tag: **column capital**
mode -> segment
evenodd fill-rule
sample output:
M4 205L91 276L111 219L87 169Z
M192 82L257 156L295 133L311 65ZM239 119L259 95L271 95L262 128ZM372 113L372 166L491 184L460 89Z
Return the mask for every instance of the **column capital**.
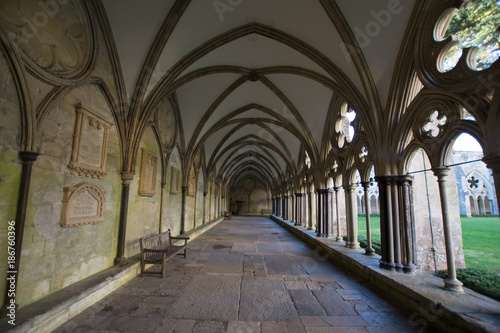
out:
M208 193L208 191L204 191L203 193L203 197L204 195L206 197Z
M182 186L181 188L182 192L187 192L188 190L188 186Z
M368 182L361 182L362 187L366 190L368 190L368 189L370 186L372 182L370 181L366 181Z
M337 186L332 189L336 192L338 192L344 188L341 186Z
M319 193L329 193L330 191L330 189L317 189L316 192Z
M295 196L297 197L301 197L305 194L303 193L295 193Z
M482 160L487 166L489 168L495 171L496 172L500 172L500 155L492 155L490 156L484 156Z
M357 188L357 184L347 184L349 185L344 185L343 187L345 191L355 191Z
M20 151L18 154L22 161L26 164L33 163L37 158L40 154L36 152L26 151Z
M127 185L131 183L135 175L135 172L127 171L123 171L121 172L121 176L122 184L123 184Z
M449 167L445 167L441 166L439 167L433 167L432 170L434 174L438 179L438 183L440 181L446 181L446 177L448 176L450 169Z

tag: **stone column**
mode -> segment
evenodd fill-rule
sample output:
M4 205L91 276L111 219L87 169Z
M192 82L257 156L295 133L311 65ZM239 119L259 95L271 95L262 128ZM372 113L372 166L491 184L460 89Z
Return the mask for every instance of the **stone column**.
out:
M398 185L395 177L391 178L392 212L393 227L392 229L393 233L392 238L393 236L393 243L394 247L393 251L394 255L394 260L396 271L401 272L403 271L403 267L401 259L401 246L400 233L399 210L399 196Z
M496 193L498 207L500 210L500 155L495 155L491 156L486 156L483 158L483 162L486 163L487 167L491 169L493 174L494 182L495 189Z
M206 198L208 193L209 192L205 191L203 193L203 220L202 224L205 224L206 222L206 200L207 202Z
M183 186L181 187L182 193L181 214L180 230L180 234L184 234L185 232L185 222L186 202L186 197L188 188L187 186Z
M408 273L413 273L416 268L416 264L417 260L416 255L417 252L416 245L415 226L413 217L414 215L412 205L413 199L412 188L413 176L407 175L402 175L397 178L398 185L401 191L401 207L402 211L401 213L402 241L404 258L403 256L403 272Z
M164 217L163 211L164 205L163 207L164 199L164 193L166 185L166 181L162 181L161 186L160 206L160 210L159 227L159 233L162 233L163 225L163 215Z
M367 242L367 246L365 250L365 255L371 256L374 255L375 251L372 246L371 233L370 212L370 202L369 193L368 191L371 184L371 182L363 182L360 184L362 184L364 191L364 198L365 210L366 222Z
M31 179L32 168L34 163L39 155L39 153L27 151L23 151L18 154L22 164L21 181L19 191L18 204L16 214L16 219L14 222L14 236L15 242L14 246L15 251L14 260L14 267L9 266L5 269L9 272L7 275L8 279L14 277L14 288L18 294L18 277L20 274L20 265L26 215ZM7 309L6 307L11 305L15 297L9 296L11 287L11 281L6 279L5 300L2 309L2 314ZM1 242L7 242L7 238ZM6 236L9 235L6 231Z
M290 196L290 222L293 222L295 225L296 219L296 209L295 200L295 196L296 195L292 194Z
M126 264L127 260L124 254L125 249L126 231L127 218L128 210L129 196L130 184L135 176L133 172L121 172L122 185L122 189L120 209L119 229L118 236L117 253L117 257L115 258L114 263L121 266Z
M393 235L392 209L391 190L391 176L378 176L374 178L378 182L379 190L380 216L381 244L381 258L378 265L382 268L390 270L395 270L394 258Z
M332 237L331 228L331 212L330 208L331 202L330 189L317 189L317 208L318 206L317 213L317 237Z
M357 198L356 194L357 184L351 184L344 187L346 194L346 211L348 218L348 230L346 246L353 249L361 248L357 239L358 230L357 221L357 208L356 206L357 202Z
M439 190L440 194L443 225L447 263L448 278L444 280L444 289L457 292L463 292L462 285L463 285L456 277L455 261L454 257L452 232L449 219L446 183L446 179L450 170L448 167L434 167L432 170L438 179Z
M296 214L295 225L298 226L302 226L302 198L303 194L301 193L295 193L295 199L296 203L295 206Z
M337 242L341 242L343 239L341 235L340 220L340 206L339 201L340 201L339 197L339 193L342 188L342 187L338 186L340 187L334 187L335 195L336 214L337 224L337 235L336 240Z
M308 219L307 228L308 230L312 230L313 228L313 197L314 193L311 191L308 192L307 205L308 216L307 219Z

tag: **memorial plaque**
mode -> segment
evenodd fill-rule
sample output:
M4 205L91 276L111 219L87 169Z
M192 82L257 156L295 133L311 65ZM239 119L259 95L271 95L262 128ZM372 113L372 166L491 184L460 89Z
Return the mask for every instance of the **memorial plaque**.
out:
M104 219L103 216L105 197L103 191L98 187L89 183L82 183L72 187L64 187L64 192L62 213L62 217L60 223L63 227L67 227L98 223Z
M100 179L106 173L105 169L107 150L108 132L112 125L111 123L96 112L79 104L75 107L77 115L74 134L72 156L68 167L71 174L77 174L81 176L96 178Z
M144 196L154 196L156 193L156 181L157 163L158 157L145 149L142 149L141 169L139 185L139 195Z
M170 194L176 195L179 191L179 170L173 167L171 167L171 177L170 190Z

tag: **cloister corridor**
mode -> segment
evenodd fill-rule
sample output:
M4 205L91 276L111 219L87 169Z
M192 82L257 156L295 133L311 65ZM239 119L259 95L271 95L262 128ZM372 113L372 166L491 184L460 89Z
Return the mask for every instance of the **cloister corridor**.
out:
M188 243L188 254L186 259L180 256L167 262L167 273L164 279L154 276L137 277L59 328L55 332L271 332L423 332L424 327L409 314L400 311L399 306L384 299L344 272L323 259L315 250L310 248L267 217L234 217L230 220L225 220L192 241ZM158 265L150 269L159 269Z

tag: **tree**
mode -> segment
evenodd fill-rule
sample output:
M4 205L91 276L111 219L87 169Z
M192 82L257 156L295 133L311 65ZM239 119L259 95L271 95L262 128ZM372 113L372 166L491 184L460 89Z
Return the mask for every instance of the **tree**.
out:
M475 46L479 48L477 59L477 69L483 69L487 68L500 57L500 45L499 36L500 32L499 28L500 24L500 8L498 0L472 0L467 3L456 11L450 23L445 38L455 33L459 38L459 48L465 48ZM454 57L450 53L448 56Z

